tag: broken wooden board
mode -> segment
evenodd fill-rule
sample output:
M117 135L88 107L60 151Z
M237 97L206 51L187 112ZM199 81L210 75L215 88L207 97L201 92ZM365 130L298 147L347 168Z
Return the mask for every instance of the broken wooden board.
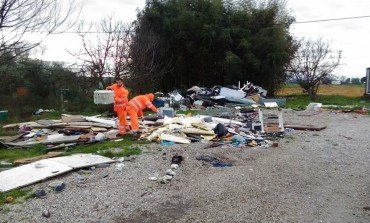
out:
M225 124L236 124L241 126L245 126L243 125L245 124L239 121L236 121L228 119L213 117L212 117L212 121L215 122L219 122ZM197 117L199 117L203 119L206 117L211 117L211 116L201 115L197 115Z
M114 120L110 120L96 117L84 117L87 121L100 123L108 125L111 127L115 127L116 124Z
M14 136L12 136L7 138L2 141L4 142L12 142L18 139L27 134L29 133L22 133Z
M193 127L207 131L211 131L213 130L209 128L209 127L202 123L191 123L191 124Z
M183 137L176 136L168 134L163 134L163 133L159 135L160 140L170 141L173 142L187 144L191 143L191 141L190 140Z
M9 128L19 128L17 127L31 124L36 124L36 122L32 122L34 121L30 122L16 123L4 125L2 128L6 129Z
M0 192L6 192L18 188L30 185L59 175L68 172L72 170L104 163L111 163L116 161L109 158L97 155L89 154L77 154L69 156L45 159L21 166L13 168L12 169L0 172Z
M196 128L184 128L186 129L181 129L181 133L182 132L186 134L190 134L205 135L214 135L214 131L212 130L204 130Z
M19 147L32 147L34 145L40 144L40 142L38 141L22 141L20 142L10 142L4 143L6 142L2 143L8 146Z
M101 123L95 122L70 122L69 124L68 122L68 127L75 126L80 126L93 127L91 126L98 127L106 128L110 128L113 126L110 124Z
M87 120L81 115L70 115L62 114L61 118L62 122L68 123L73 122L83 122Z
M55 124L56 122L52 120L47 119L43 119L41 120L37 120L35 121L37 124L46 126Z
M47 154L39 156L27 158L20 159L13 161L14 165L22 165L34 162L42 159L51 158L57 156L58 156L64 153L65 152L48 152Z
M318 131L322 130L326 128L326 126L322 126L310 125L298 125L284 124L284 128L290 128L296 130L305 130L314 131Z
M202 138L209 141L213 139L218 135L215 134L213 135L200 135Z

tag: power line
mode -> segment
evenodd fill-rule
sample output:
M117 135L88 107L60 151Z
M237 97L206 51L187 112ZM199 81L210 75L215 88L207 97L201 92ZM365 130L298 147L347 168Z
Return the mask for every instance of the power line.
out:
M302 21L294 22L294 24L312 23L326 22L331 21L349 20L353 19L357 19L370 18L370 15L365 15L363 16L355 16L351 17L333 18L328 19L314 20ZM81 32L86 34L101 33L114 33L112 32L94 31L88 31L84 32ZM79 32L73 31L67 31L63 33L77 33ZM119 31L120 33L123 32L128 32L126 31ZM52 34L61 34L59 33L49 33ZM130 33L135 31L129 31Z
M350 17L334 18L329 19L315 20L304 21L298 22L293 22L297 24L300 23L313 23L322 22L333 21L344 20L357 19L366 18L370 18L370 15L366 15L364 16L360 16Z
M66 31L60 32L62 31L49 32L50 35L65 34L90 34L109 33L133 33L136 31L131 30L129 31ZM336 18L322 19L318 20L298 21L292 23L294 24L313 23L325 22L334 21L346 20L357 19L370 18L370 15L366 15L362 16L358 16L348 17ZM27 33L49 33L46 31L38 31L40 32L34 31L24 31Z

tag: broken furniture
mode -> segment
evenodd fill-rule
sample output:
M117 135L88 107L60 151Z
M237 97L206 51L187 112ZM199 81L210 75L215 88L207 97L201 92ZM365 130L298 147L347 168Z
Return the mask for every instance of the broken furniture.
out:
M276 109L272 109L266 110L268 114L264 114L261 108L258 108L259 116L259 120L261 124L261 133L272 133L285 132L284 127L282 109L280 108Z

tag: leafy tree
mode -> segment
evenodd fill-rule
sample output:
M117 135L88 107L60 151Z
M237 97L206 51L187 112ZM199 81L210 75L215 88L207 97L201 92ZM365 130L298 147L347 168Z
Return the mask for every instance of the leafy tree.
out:
M346 78L346 81L345 79L344 84L348 84L347 85L351 83L351 78Z
M195 1L189 0L159 1L153 0L148 3L144 10L138 13L132 47L132 75L137 79L144 78L146 85L151 84L151 88L158 88L165 91L197 85L206 86L234 84L240 81L250 81L268 89L270 94L273 94L277 85L286 81L285 68L289 63L296 48L292 38L289 34L288 29L293 20L284 10L284 5L278 1L269 1L265 4L258 5L251 1L226 1L218 0L214 1L204 0ZM140 44L149 42L153 44ZM142 52L140 55L134 52Z
M360 79L361 78L352 78L351 80L351 84L357 85L361 84Z
M345 84L347 77L345 76L341 76L339 79L341 84Z
M361 78L361 83L365 83L367 81L367 77L366 76Z
M305 41L304 38L301 42L301 45L294 58L290 64L288 70L290 75L297 80L297 82L308 94L311 100L315 100L317 92L322 80L332 73L335 69L339 66L341 57L341 51L335 52L330 48L330 44L322 39L321 37L316 40L309 40Z

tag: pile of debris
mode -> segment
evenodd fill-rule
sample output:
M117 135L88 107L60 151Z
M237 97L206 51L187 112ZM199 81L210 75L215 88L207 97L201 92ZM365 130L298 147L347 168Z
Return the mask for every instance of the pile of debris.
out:
M46 145L48 149L54 149L67 147L76 145L76 144L96 142L106 139L114 139L118 133L116 126L116 120L112 118L103 118L96 116L90 117L86 117L79 115L62 115L60 120L49 120L47 119L30 122L11 124L2 127L6 130L18 131L20 133L15 136L5 138L0 142L3 147L30 147L37 144L41 144Z
M264 115L260 108L244 107L238 107L234 108L217 108L199 111L197 115L192 116L184 115L177 115L173 117L166 116L162 119L157 116L146 116L143 125L147 127L140 138L151 141L155 141L164 145L170 144L170 142L186 144L194 142L206 142L211 141L233 143L234 145L265 146L269 146L273 143L266 138L283 136L284 130L283 118L281 108L274 111L278 114L272 114L273 110L269 110L269 114ZM147 126L153 126L150 128Z
M225 108L216 108L198 111L196 116L176 115L173 108L159 108L160 114L145 116L140 123L141 138L162 143L170 142L181 143L202 142L212 140L228 139L251 145L257 145L263 142L261 135L272 132L279 133L283 133L284 131L281 108L279 111L279 115L274 117L268 118L278 119L280 123L270 124L263 124L263 115L261 109L257 107L241 107ZM37 144L43 144L49 149L56 149L70 147L79 144L94 143L99 141L117 139L117 122L116 118L112 118L93 116L88 117L79 115L62 115L61 120L39 120L32 122L13 124L2 126L6 129L15 129L21 134L6 138L1 141L2 147L30 147ZM252 143L253 140L257 140L257 143Z
M167 104L171 107L176 107L184 109L189 108L205 108L217 106L221 106L232 107L236 105L242 105L249 106L255 104L259 104L263 105L265 101L266 103L272 100L266 99L267 91L261 87L254 85L250 82L247 82L243 87L231 86L225 86L225 87L217 85L210 88L194 86L185 91L180 91L176 90L168 94L168 97L164 97L162 93L158 92L157 91L156 95L160 95L158 99L165 102L162 104ZM285 99L277 99L272 101L277 101L280 107L285 104Z

